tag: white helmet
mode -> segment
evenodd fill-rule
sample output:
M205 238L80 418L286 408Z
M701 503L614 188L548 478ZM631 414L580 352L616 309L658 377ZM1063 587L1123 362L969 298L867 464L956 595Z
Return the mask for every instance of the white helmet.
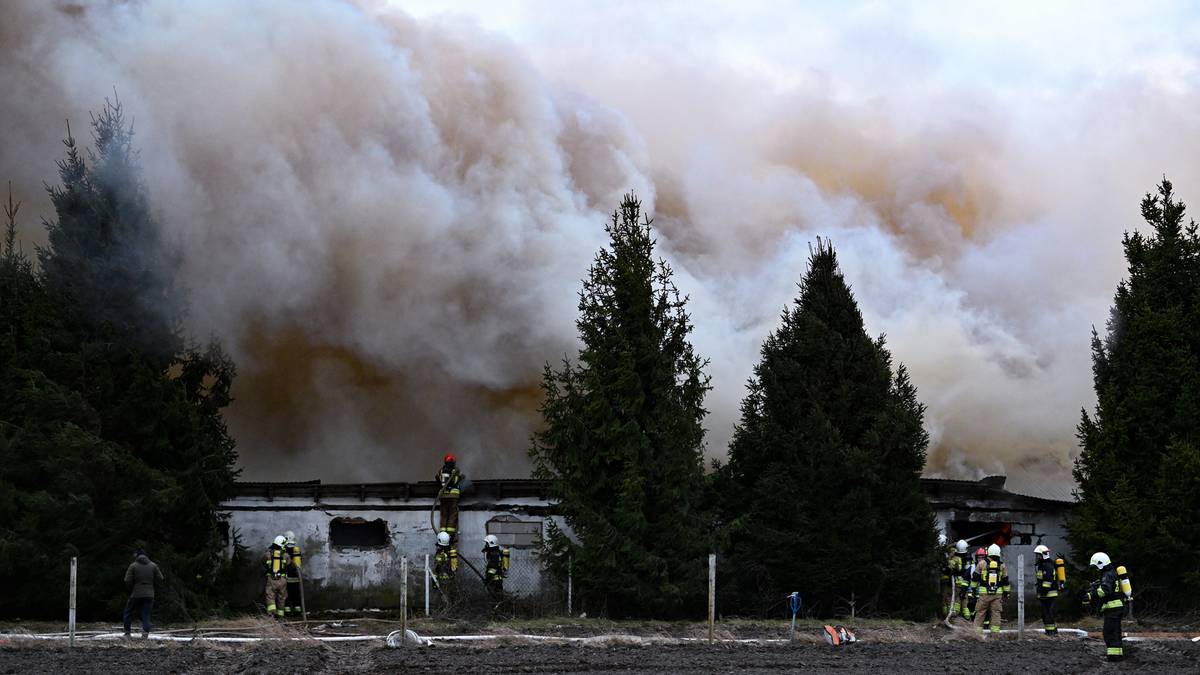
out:
M448 532L443 531L437 533L437 544L441 546L450 546L450 536Z
M484 540L485 546L490 548L498 546L498 538L494 535L487 535Z
M295 542L295 533L292 531L287 531L284 535L287 542Z
M956 552L961 553L966 553L968 548L968 544L965 540L959 539L955 544L955 548Z
M994 543L989 546L987 551L989 556L994 556L999 557L1001 554L1001 547L997 544Z
M281 535L276 537L273 541L274 545L278 546L282 546L287 542L284 536Z
M1107 554L1103 552L1097 552L1092 555L1089 564L1099 569L1106 567L1111 564L1111 560Z
M1045 557L1049 557L1050 551L1048 547L1044 545L1039 544L1034 550L1035 555Z

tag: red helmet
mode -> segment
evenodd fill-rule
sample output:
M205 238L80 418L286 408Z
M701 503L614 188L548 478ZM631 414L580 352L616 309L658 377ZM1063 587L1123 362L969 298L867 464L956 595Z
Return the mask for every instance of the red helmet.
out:
M975 557L985 557L987 556L987 552L984 548L980 547L975 553Z
M455 463L456 461L455 455L451 453L447 453L444 457L444 463Z

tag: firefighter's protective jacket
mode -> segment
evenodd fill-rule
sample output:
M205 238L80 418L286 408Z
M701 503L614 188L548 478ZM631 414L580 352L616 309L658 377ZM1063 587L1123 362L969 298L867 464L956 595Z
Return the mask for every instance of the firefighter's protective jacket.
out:
M461 483L463 479L463 473L454 465L445 463L435 476L435 480L439 483L442 489L441 494L441 498L459 498L461 490Z
M1125 613L1126 592L1122 589L1123 582L1128 585L1124 567L1119 567L1111 564L1103 570L1100 580L1088 594L1088 600L1097 604L1099 612L1103 614L1112 613Z
M270 578L281 578L286 574L287 558L284 548L273 543L268 548L264 557L263 562L265 574Z
M956 586L961 589L968 588L970 581L970 561L968 553L956 553L951 558L949 562L950 572Z
M974 586L975 596L986 595L1007 594L1011 591L1006 567L998 557L989 556L985 562L976 564L972 579Z
M509 549L498 546L493 547L485 547L483 551L485 553L486 565L485 576L489 579L506 577L510 564L510 553Z
M302 556L300 547L297 543L290 541L284 544L284 553L286 561L285 571L289 580L298 580L302 563Z
M451 580L455 575L458 565L458 554L457 549L452 546L438 546L435 553L434 560L434 572L439 582L446 582Z
M1035 564L1035 575L1037 586L1037 596L1040 598L1052 598L1057 597L1062 588L1057 575L1056 561L1051 559L1039 558Z

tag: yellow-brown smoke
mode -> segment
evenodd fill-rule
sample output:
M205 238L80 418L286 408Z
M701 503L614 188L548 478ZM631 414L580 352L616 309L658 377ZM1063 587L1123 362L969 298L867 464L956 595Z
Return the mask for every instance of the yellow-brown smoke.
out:
M831 236L873 332L886 332L895 358L909 366L929 410L930 472L958 475L1027 471L1066 479L1078 409L1091 403L1088 340L1121 273L1120 231L1135 224L1137 199L1165 171L1186 191L1197 180L1195 92L1167 91L1133 78L1094 85L1063 109L1031 115L979 91L929 90L909 95L902 83L880 80L878 96L842 97L835 72L781 83L712 58L698 66L689 54L605 48L585 41L542 53L458 19L417 20L381 4L268 1L47 3L32 0L7 4L0 28L0 115L6 129L0 171L34 213L49 208L39 186L51 181L66 117L76 131L114 86L134 120L157 216L186 255L182 272L191 290L190 333L221 338L240 367L229 416L249 479L399 480L423 478L443 451L455 449L475 476L524 475L526 438L537 423L541 366L575 350L576 293L603 235L602 222L624 191L635 189L655 214L662 249L692 300L698 350L713 361L709 453L721 457L759 344L792 296L814 236Z

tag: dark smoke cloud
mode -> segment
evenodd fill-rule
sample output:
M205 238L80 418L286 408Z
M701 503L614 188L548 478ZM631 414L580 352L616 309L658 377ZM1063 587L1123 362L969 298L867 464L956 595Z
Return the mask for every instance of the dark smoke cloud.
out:
M938 86L919 31L868 34L904 47L893 60L855 61L862 30L837 32L821 54L829 64L779 72L685 43L713 28L684 21L665 43L635 27L611 41L583 39L598 10L575 6L576 20L540 19L544 47L514 41L460 18L415 19L381 4L260 2L56 4L9 2L0 32L0 116L7 130L0 168L32 210L47 209L39 185L52 179L65 117L81 121L116 87L136 125L156 214L184 253L193 335L221 337L240 366L230 419L250 479L388 480L422 478L446 448L460 451L474 475L522 475L527 435L536 423L540 365L575 350L575 292L604 236L600 226L623 192L634 188L656 214L663 249L692 299L698 350L713 360L709 454L722 455L759 344L794 291L814 235L831 235L873 331L887 333L895 357L909 365L929 410L932 473L1031 472L1066 477L1078 407L1090 404L1087 340L1091 324L1101 322L1121 267L1119 231L1137 223L1136 200L1165 170L1184 188L1197 182L1195 88L1133 72L1087 81L1069 96L1017 101L984 88ZM858 95L846 95L838 79L841 62Z

